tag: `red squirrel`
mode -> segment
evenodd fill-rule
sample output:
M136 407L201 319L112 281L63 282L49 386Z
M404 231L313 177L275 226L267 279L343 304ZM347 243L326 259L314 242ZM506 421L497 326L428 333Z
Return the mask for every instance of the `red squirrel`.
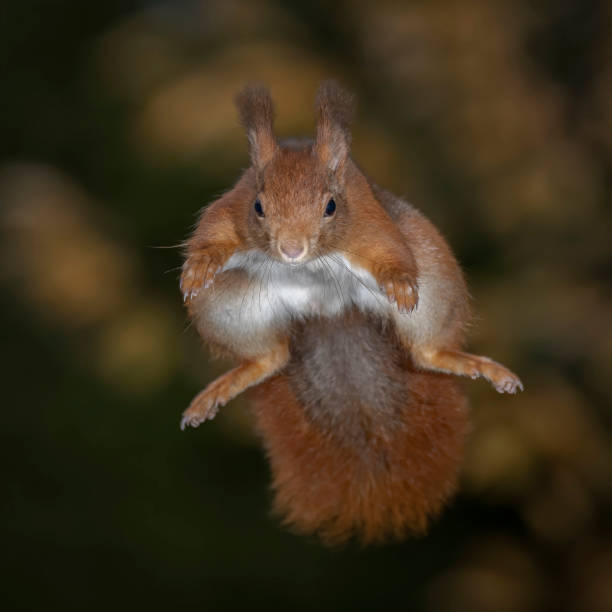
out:
M210 383L192 402L181 418L181 428L194 427L215 416L219 408L248 388L253 386L254 415L271 463L276 510L298 532L318 534L325 542L338 543L354 536L366 543L422 533L456 488L467 426L466 401L454 375L487 379L499 393L514 393L523 387L518 377L498 362L461 350L470 316L469 300L462 272L448 245L432 224L410 204L377 186L364 175L350 156L352 97L331 80L321 85L316 98L316 134L313 141L277 141L273 130L274 106L267 88L248 85L235 99L247 135L252 163L229 192L205 208L195 231L186 244L186 257L181 276L181 290L190 315L204 341L216 352L233 357L239 365Z

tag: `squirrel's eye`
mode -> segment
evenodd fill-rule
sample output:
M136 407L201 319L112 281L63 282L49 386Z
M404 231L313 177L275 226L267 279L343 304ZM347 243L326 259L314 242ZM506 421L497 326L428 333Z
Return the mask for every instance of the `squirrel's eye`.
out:
M325 211L324 216L330 217L331 216L335 213L336 208L336 204L334 200L330 199L326 207Z
M254 204L254 209L256 213L259 217L263 217L265 216L261 202L257 199Z

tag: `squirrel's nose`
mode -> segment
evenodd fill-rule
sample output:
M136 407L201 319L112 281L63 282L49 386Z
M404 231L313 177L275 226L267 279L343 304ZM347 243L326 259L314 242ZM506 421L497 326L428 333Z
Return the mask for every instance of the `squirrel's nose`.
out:
M287 261L296 262L303 258L306 252L306 247L304 243L300 243L292 241L288 241L279 244L279 250L282 257Z

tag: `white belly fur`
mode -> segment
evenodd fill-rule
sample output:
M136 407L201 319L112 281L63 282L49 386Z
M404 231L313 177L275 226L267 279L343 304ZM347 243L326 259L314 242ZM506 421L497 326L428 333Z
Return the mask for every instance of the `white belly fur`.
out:
M350 308L356 307L365 312L389 313L391 306L386 296L380 291L374 278L368 271L354 266L340 254L332 253L300 265L289 265L278 262L254 250L233 255L224 266L223 272L238 268L248 272L250 282L235 309L230 307L227 316L237 317L245 326L252 322L258 325L273 320L314 316L335 316Z

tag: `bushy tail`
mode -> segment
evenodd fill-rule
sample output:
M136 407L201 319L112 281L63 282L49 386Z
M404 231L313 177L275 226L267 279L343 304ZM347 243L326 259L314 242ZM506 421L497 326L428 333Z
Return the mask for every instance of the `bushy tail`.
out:
M405 370L405 405L396 407L391 427L387 418L384 423L373 414L365 414L362 426L365 435L361 441L343 431L341 418L323 423L299 402L289 375L277 376L254 390L254 409L258 428L263 438L271 465L275 495L275 508L292 528L303 533L316 533L328 544L340 543L354 536L365 543L394 539L425 532L430 518L438 513L456 488L467 425L466 403L456 380L446 375Z

